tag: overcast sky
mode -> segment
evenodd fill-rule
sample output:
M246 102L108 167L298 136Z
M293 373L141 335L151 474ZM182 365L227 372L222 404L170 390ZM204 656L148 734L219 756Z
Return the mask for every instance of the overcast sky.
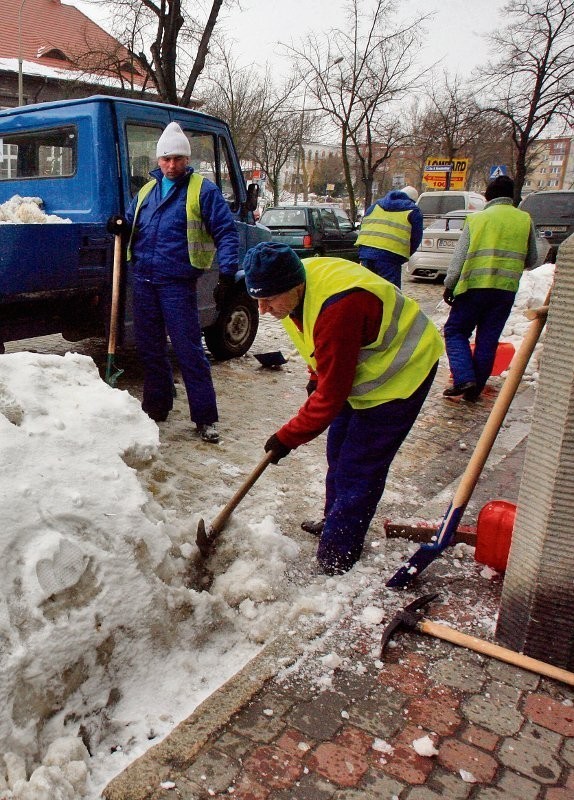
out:
M263 66L267 61L275 71L287 71L286 60L279 55L281 49L277 43L295 44L310 31L320 32L343 24L343 2L326 0L241 0L241 11L237 8L224 12L223 24L230 37L236 41L235 51L243 64L255 62ZM437 61L452 74L457 73L464 77L488 55L488 47L481 35L497 28L502 23L498 12L505 4L504 0L411 0L405 5L397 1L397 6L406 21L425 14L434 15L426 24L425 42L420 55L423 64L429 66ZM82 0L66 0L105 27L100 4Z

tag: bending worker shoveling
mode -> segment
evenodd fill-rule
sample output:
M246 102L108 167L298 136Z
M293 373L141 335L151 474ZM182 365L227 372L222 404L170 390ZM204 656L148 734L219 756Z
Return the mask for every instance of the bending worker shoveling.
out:
M260 313L268 313L280 320L313 374L307 388L309 397L294 417L268 439L264 447L274 465L289 454L291 450L314 439L329 427L327 442L327 470L324 518L315 528L320 536L317 553L318 566L328 575L347 572L360 558L367 530L384 490L388 470L399 448L413 426L432 383L443 348L440 333L418 305L389 282L357 264L338 258L309 258L301 261L291 248L276 242L264 242L249 250L243 263L248 294L258 300Z

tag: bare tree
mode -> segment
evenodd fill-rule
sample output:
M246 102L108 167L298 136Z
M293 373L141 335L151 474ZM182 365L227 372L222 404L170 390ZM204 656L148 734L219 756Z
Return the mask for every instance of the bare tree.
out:
M262 133L275 125L277 117L282 119L292 91L294 79L289 77L285 84L278 88L273 83L269 69L261 73L260 69L252 65L242 67L227 48L219 47L217 65L204 77L203 83L205 98L205 110L225 120L229 125L240 159L253 159L261 140Z
M190 104L197 81L205 67L211 39L217 24L219 14L225 2L234 2L234 0L209 0L205 15L201 14L202 6L189 0L103 0L100 4L107 4L113 12L113 30L116 37L130 52L139 68L153 86L163 102L185 106Z
M413 111L410 140L419 156L417 170L421 178L426 160L432 155L440 156L451 162L457 158L470 159L470 166L467 178L467 188L471 186L475 177L482 187L485 169L496 163L504 163L507 159L509 136L507 123L488 114L482 113L471 89L457 76L451 77L445 72L441 84L433 83L427 93L426 101Z
M503 11L510 22L507 27L490 35L495 51L501 55L481 69L478 74L485 100L483 110L502 117L508 123L515 149L514 177L515 183L515 203L519 200L528 168L529 154L538 139L554 124L571 125L574 121L574 0L511 0Z
M332 30L323 37L311 34L300 48L289 48L309 93L313 96L319 108L327 112L338 130L351 214L356 217L356 195L353 166L358 167L366 204L371 204L374 175L403 139L398 102L419 83L420 76L414 65L423 17L405 25L394 26L392 20L395 4L390 0L376 0L373 9L365 10L366 0L347 0L348 24L345 28Z

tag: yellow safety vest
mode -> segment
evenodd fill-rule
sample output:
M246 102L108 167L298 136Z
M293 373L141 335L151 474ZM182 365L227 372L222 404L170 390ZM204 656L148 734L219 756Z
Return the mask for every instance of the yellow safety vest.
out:
M410 248L411 226L408 217L412 210L400 211L386 211L376 204L372 212L363 218L356 242L356 246L363 245L386 250L399 255L407 260L410 256Z
M437 329L415 302L386 280L354 263L338 258L308 258L303 260L306 273L306 285L303 309L303 328L301 332L289 317L281 321L302 356L312 369L316 370L314 334L315 324L324 303L331 297L347 290L358 288L371 292L382 300L383 312L380 330L375 341L361 348L355 374L352 393L347 400L354 409L370 408L391 400L408 397L419 387L443 352L442 339Z
M516 292L523 272L528 249L531 220L529 214L508 204L497 204L467 217L466 223L469 228L470 242L466 258L458 281L454 290L454 296L459 295L470 289L480 288L501 289Z
M212 265L216 250L213 239L206 230L201 215L199 197L204 177L194 172L190 176L187 189L186 202L187 235L188 251L191 264L194 268L208 270ZM131 260L131 251L132 239L136 224L137 217L141 206L144 200L158 182L154 177L139 190L134 216L133 224L127 250L127 261Z

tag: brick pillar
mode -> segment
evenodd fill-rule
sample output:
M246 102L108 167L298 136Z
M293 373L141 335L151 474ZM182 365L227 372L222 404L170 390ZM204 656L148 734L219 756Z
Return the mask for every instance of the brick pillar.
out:
M540 363L540 373L519 493L517 514L510 556L504 583L496 635L500 641L515 650L570 670L574 669L574 331L574 234L559 249L554 285Z

